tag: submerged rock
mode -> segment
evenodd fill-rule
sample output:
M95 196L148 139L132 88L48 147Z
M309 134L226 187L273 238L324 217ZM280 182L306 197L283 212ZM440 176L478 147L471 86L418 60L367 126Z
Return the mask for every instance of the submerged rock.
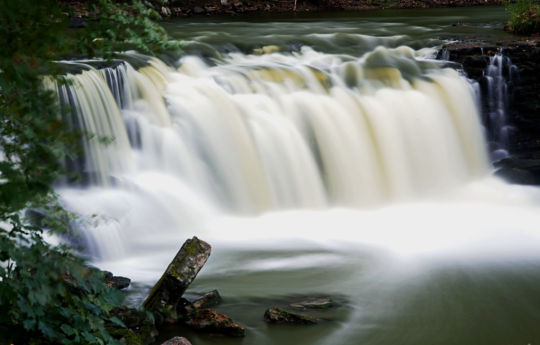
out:
M197 331L206 333L236 337L245 337L245 330L243 327L236 323L229 317L225 315L217 313L215 310L207 308L208 309L199 309L192 312L184 323L187 326Z
M297 309L328 309L334 306L332 299L328 297L308 297L308 298L289 304L290 307Z
M144 308L152 312L175 311L177 304L186 290L210 256L211 250L211 246L207 243L194 237L185 242L168 267L160 279L155 285L147 298L143 304Z
M192 345L190 341L187 339L183 337L179 337L177 336L161 344L164 345Z
M294 312L285 310L275 307L271 307L265 311L264 320L269 323L278 324L287 324L306 325L310 325L317 324L317 319L309 316L304 315Z

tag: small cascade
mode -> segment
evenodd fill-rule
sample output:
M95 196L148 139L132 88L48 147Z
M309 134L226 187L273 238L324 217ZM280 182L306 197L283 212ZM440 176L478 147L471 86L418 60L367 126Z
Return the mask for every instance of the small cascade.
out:
M490 140L490 149L493 162L509 156L509 136L511 135L513 128L508 120L509 88L518 78L518 71L516 66L512 64L511 60L501 51L490 57L489 65L486 68L484 74L486 93L486 117L485 122Z

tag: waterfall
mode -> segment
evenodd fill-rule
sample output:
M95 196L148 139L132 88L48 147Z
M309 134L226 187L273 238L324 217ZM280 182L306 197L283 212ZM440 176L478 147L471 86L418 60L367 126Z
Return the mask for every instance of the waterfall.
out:
M452 70L442 69L434 62L419 58L412 49L404 47L393 49L380 47L358 59L321 53L306 47L294 54L273 53L260 55L231 53L214 66L193 55L182 58L176 71L154 58L137 71L126 61L115 67L98 70L91 68L65 77L72 82L58 88L61 102L71 104L73 124L95 136L85 142L85 158L79 169L93 178L91 182L96 185L124 184L143 171L156 171L178 180L215 205L236 212L253 212L284 208L318 208L334 205L363 207L442 191L488 173L488 166L482 133L475 102L467 82ZM111 138L107 145L99 138Z
M489 63L484 72L485 86L487 95L486 100L486 110L487 116L485 122L490 138L492 160L496 161L505 158L509 156L509 137L513 129L508 120L509 90L509 85L515 82L518 75L517 67L513 65L509 57L504 56L502 51L490 57Z

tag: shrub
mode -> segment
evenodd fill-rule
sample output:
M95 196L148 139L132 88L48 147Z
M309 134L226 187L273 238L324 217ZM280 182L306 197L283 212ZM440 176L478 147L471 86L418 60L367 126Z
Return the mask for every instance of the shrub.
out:
M80 134L68 131L59 117L61 110L54 94L43 87L43 76L48 75L61 81L54 60L71 55L96 56L111 56L120 49L131 48L146 52L174 48L177 44L168 41L163 29L150 20L158 15L136 0L117 3L110 0L80 1L75 8L54 0L0 0L0 260L0 344L117 344L106 330L106 323L122 325L119 320L111 316L111 309L122 304L122 295L106 285L100 272L87 268L84 260L80 258L68 246L51 244L45 240L44 230L55 236L69 230L67 224L71 216L57 202L52 184L60 177L68 175L60 163L66 155L77 156ZM47 217L36 226L25 217L25 210L32 208L46 209ZM82 14L88 26L78 29L68 29L71 18Z
M510 18L508 22L508 26L509 31L519 34L527 35L540 32L540 2L533 0L517 0L513 2L510 1L506 2L506 8L510 14Z

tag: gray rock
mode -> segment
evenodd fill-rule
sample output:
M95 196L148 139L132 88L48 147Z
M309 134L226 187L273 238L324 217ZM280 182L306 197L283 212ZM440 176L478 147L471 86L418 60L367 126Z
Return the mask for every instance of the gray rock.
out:
M199 309L212 307L217 305L221 303L222 299L218 291L216 289L205 294L201 297L192 302L192 307L196 309Z
M264 320L269 323L278 324L285 324L306 325L310 325L317 324L317 319L304 315L294 312L285 310L275 307L271 307L265 311Z
M146 300L144 301L143 306L146 310L153 312L161 311L164 309L175 310L177 304L188 287L206 262L211 252L211 246L207 243L198 239L197 237L193 237L185 242L168 267L158 282L154 286Z
M200 332L236 337L245 337L245 330L243 327L236 323L229 317L225 315L217 313L215 310L207 308L208 309L199 309L192 312L184 323L184 324L192 329Z
M192 345L190 341L187 339L183 337L179 337L177 336L171 339L170 339L162 344L163 345Z

